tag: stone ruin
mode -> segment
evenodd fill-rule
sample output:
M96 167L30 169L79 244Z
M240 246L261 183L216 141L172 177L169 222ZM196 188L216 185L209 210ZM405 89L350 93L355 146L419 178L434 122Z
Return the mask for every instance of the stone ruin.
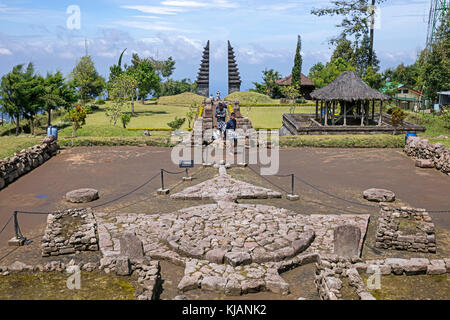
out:
M441 171L446 174L450 175L450 149L443 145L439 143L435 144L429 143L428 140L417 137L409 137L405 146L404 151L407 155L415 159L417 167L424 168L435 168Z
M59 147L54 136L49 136L44 139L42 143L16 153L11 157L0 160L0 190L4 188L7 185L13 182L21 176L29 172L38 167L57 154Z
M376 236L376 247L385 249L404 250L413 252L436 253L436 244L435 227L429 214L423 209L415 209L406 207L398 208L392 208L382 203ZM402 228L402 222L408 224L406 230Z

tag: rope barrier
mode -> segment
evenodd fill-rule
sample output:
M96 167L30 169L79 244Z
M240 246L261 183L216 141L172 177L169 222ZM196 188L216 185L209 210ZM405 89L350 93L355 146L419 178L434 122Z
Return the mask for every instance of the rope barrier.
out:
M283 188L270 181L270 180L263 176L259 173L249 166L248 167L249 169L266 181L277 188L281 190L287 194L291 193L290 192Z
M10 217L2 229L1 228L0 234L4 231L11 221L13 217L14 216L10 216Z

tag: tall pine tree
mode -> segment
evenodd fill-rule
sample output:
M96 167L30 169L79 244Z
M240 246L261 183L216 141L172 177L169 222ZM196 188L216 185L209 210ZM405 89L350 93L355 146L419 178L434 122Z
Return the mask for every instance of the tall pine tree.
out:
M301 37L299 34L298 39L298 41L296 51L294 63L294 66L292 70L292 81L291 85L300 87L301 83L302 62L301 49Z

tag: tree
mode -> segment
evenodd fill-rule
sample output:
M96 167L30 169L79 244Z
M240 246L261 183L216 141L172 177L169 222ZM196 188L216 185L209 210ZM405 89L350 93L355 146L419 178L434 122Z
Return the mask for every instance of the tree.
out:
M377 72L371 67L370 66L365 70L365 75L362 79L367 85L374 89L378 90L382 88L384 84L383 79L381 74Z
M431 46L431 50L425 50L425 56L423 59L420 73L424 83L424 93L426 97L434 103L438 100L438 91L448 90L450 87L450 10L448 10L446 17L438 29L436 38L438 39Z
M298 39L296 51L294 62L294 66L292 70L292 80L291 84L297 88L300 89L301 83L302 61L303 62L301 54L301 37L299 34Z
M273 98L278 98L282 97L282 95L280 87L276 82L276 81L281 79L282 78L281 74L277 71L273 69L268 69L270 70L265 69L262 73L263 73L263 83L260 84L256 82L252 82L254 83L256 89L252 89L251 91L257 92L263 94L268 95Z
M136 90L138 87L138 82L136 79L135 74L131 74L128 72L123 74L122 74L115 79L110 85L110 93L112 100L122 99L125 103L130 101L131 105L131 110L133 116L134 114L134 101L136 97Z
M397 107L397 108L394 109L391 115L391 119L394 130L393 134L396 134L396 131L398 127L402 125L405 118L406 118L406 114L402 109Z
M100 95L104 90L106 86L105 81L98 73L92 60L90 56L83 56L77 64L71 74L71 78L73 87L77 88L80 98L82 106L84 106L90 100Z
M295 112L295 100L299 98L301 96L299 92L300 92L299 87L298 85L290 85L292 86L287 86L282 88L282 91L285 97L291 100L291 104L290 111L291 114Z
M20 129L20 118L21 116L25 118L29 121L32 135L34 135L34 119L40 107L40 97L42 96L43 92L42 78L34 73L34 66L30 62L25 70L23 65L16 65L11 72L2 77L0 92L2 108L3 111L16 120L16 135L19 135Z
M345 38L341 38L343 39L338 40L336 47L332 55L331 60L334 60L338 58L341 58L353 65L354 64L353 59L354 54L351 41Z
M86 112L83 107L79 106L75 106L77 107L70 109L68 114L69 118L72 123L72 138L74 138L76 134L76 132L81 126L85 124L86 116L87 116Z
M159 87L156 93L156 97L177 95L182 93L189 92L195 93L197 90L197 86L196 82L193 82L189 79L185 78L180 81L176 81L172 79L168 79L167 81L160 83Z
M198 111L196 106L195 104L191 104L191 105L188 112L187 111L186 117L188 121L188 127L191 128L191 125L196 116Z
M116 125L118 120L124 115L124 108L127 102L131 101L131 105L132 115L134 112L134 100L136 93L137 82L133 76L125 73L117 77L114 81L109 84L109 90L112 103L106 107L106 114L112 124Z
M127 70L128 73L133 76L137 82L138 96L141 100L144 105L146 95L153 94L158 90L160 81L160 77L156 74L155 69L151 61L147 59L143 59L145 60L141 60L139 64Z
M355 71L355 68L348 62L341 58L336 59L329 62L324 67L322 63L317 64L310 69L309 77L314 83L317 88L321 88L329 84L337 78L342 72L347 71Z
M343 16L342 22L336 26L342 29L340 34L330 40L330 44L337 44L343 39L347 39L353 36L353 50L360 59L355 59L355 66L359 75L360 75L370 66L377 70L377 61L375 53L373 49L374 39L374 26L375 6L386 0L332 0L332 6L320 9L313 9L311 13L318 16ZM363 64L359 67L360 60L365 58L367 56L367 64Z
M62 73L58 71L54 74L48 73L45 79L43 79L44 85L44 91L41 97L42 109L48 113L48 126L52 125L51 124L51 112L59 107L63 107L67 109L72 106L72 104L76 102L76 96L74 88L72 88L66 83Z

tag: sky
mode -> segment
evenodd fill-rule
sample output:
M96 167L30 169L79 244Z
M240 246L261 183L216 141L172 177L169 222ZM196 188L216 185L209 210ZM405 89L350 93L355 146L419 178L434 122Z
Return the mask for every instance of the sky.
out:
M312 9L326 6L330 0L146 0L0 0L0 77L8 72L16 65L32 61L39 73L44 75L48 72L62 71L66 76L73 69L78 59L85 54L85 39L88 44L88 53L93 59L100 74L107 78L110 66L117 63L120 53L127 47L124 62L129 62L134 51L141 56L165 59L171 56L176 60L176 69L172 79L188 78L196 80L203 49L207 41L211 40L211 92L227 92L227 40L230 40L235 50L243 84L241 90L247 90L254 87L252 81L260 82L265 68L278 70L284 77L291 73L298 35L302 35L303 73L308 74L309 69L317 62L327 62L333 50L327 41L341 32L335 27L340 18L326 16L321 18L310 14ZM410 64L414 62L419 51L426 45L427 22L430 0L386 0L380 7L374 45L383 70L388 67L394 67L401 63ZM78 9L80 14L78 19L76 14Z

